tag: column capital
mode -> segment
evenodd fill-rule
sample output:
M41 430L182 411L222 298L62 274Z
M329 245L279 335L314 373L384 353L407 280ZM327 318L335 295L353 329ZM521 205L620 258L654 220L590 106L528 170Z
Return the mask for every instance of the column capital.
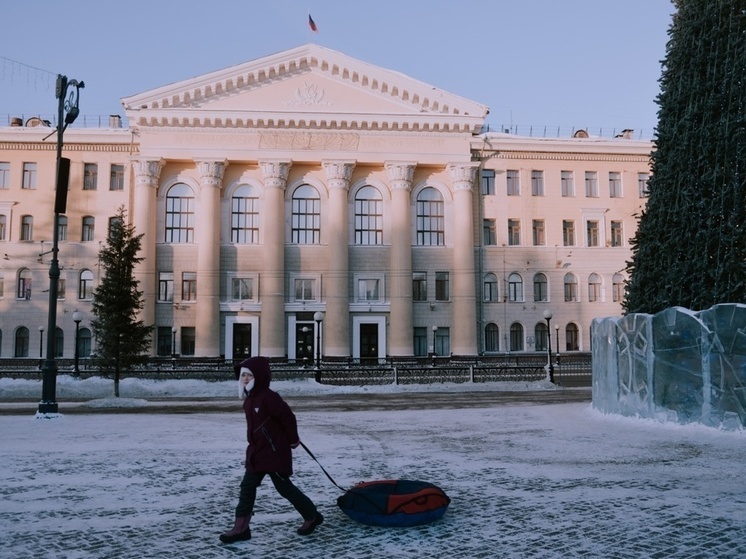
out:
M261 160L258 162L262 171L265 188L275 188L284 189L286 184L292 161L284 160Z
M143 159L137 159L132 161L135 177L135 181L136 185L141 185L153 187L157 187L161 171L166 162L162 159L155 160Z
M222 187L222 182L225 170L228 165L226 160L219 161L211 160L195 160L200 176L200 181L202 186L212 186L218 188Z
M395 161L387 161L385 164L385 168L391 185L394 190L410 190L416 166L416 162Z
M321 162L326 173L328 185L330 189L338 189L347 190L349 186L349 182L357 161L345 160L327 160Z
M469 162L467 163L450 163L447 168L450 174L454 189L454 190L459 191L465 190L472 191L478 168L479 168L480 164L479 162Z

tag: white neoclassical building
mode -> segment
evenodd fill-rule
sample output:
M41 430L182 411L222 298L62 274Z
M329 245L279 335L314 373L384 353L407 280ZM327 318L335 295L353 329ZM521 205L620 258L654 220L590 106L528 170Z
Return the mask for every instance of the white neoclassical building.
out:
M548 338L544 310L553 312L551 339L563 352L589 350L589 324L594 317L618 315L635 216L644 205L651 143L620 137L612 140L586 137L539 139L483 131L488 108L392 71L311 44L123 99L128 128L113 118L108 129L71 128L65 133L64 156L71 159L70 194L60 225L60 288L56 337L59 355L70 356L75 349L73 311L82 312L78 345L83 355L96 348L89 331L92 292L100 278L97 256L116 208L124 205L137 233L144 234L138 277L145 301L143 319L154 326L152 354L239 357L258 354L295 361L326 359L379 359L430 354L467 356L514 351L545 351ZM0 357L33 356L41 349L48 308L48 256L53 226L55 151L49 128L36 121L0 129Z

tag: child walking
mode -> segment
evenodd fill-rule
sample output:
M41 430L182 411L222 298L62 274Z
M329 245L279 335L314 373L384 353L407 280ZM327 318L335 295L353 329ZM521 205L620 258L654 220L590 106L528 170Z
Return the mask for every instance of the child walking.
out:
M279 494L290 502L305 520L296 532L301 535L310 535L323 521L323 517L311 500L291 482L292 468L292 450L300 445L295 415L279 394L270 389L271 374L269 362L265 357L257 356L245 360L238 365L239 381L239 395L242 399L247 423L247 434L248 446L246 452L245 473L241 484L238 504L235 510L235 523L232 529L219 535L221 542L228 543L251 539L250 522L253 511L257 489L264 477L268 475Z

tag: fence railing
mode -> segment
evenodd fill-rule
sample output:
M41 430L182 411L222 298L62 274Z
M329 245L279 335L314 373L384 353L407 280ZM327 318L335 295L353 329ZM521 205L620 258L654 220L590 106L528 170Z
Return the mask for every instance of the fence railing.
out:
M532 382L547 378L547 359L545 355L515 353L496 356L392 358L381 360L324 359L318 369L308 364L287 362L284 358L272 361L273 380L315 379L323 384L340 385L427 384L433 383ZM194 379L217 381L235 379L233 366L240 361L220 358L160 357L149 359L146 365L122 373L121 378L174 379ZM554 357L554 379L559 385L591 386L591 353L574 353ZM31 358L0 358L0 377L40 379L43 360ZM56 362L59 374L76 374L83 378L108 375L96 369L92 360L85 358L79 360L76 373L74 359L60 358Z

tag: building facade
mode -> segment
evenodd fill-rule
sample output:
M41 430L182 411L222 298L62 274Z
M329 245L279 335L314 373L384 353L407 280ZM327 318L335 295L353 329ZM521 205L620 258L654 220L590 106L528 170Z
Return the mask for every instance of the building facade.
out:
M258 354L300 362L324 359L379 359L433 354L467 356L515 351L545 351L550 338L563 351L589 350L589 328L593 317L619 315L630 242L645 195L651 144L622 137L612 140L581 137L547 140L483 132L487 107L317 45L308 45L123 99L128 128L88 129L69 128L62 153L72 161L66 214L60 216L60 277L56 336L59 356L72 356L75 342L73 311L83 313L77 342L82 356L96 350L90 332L92 293L100 278L97 256L117 207L124 206L143 244L137 275L144 298L143 320L154 327L152 354L239 357ZM55 147L43 122L0 128L0 296L0 357L35 356L36 343L41 351L49 302L46 296L54 211ZM544 310L553 312L552 332L547 332Z

